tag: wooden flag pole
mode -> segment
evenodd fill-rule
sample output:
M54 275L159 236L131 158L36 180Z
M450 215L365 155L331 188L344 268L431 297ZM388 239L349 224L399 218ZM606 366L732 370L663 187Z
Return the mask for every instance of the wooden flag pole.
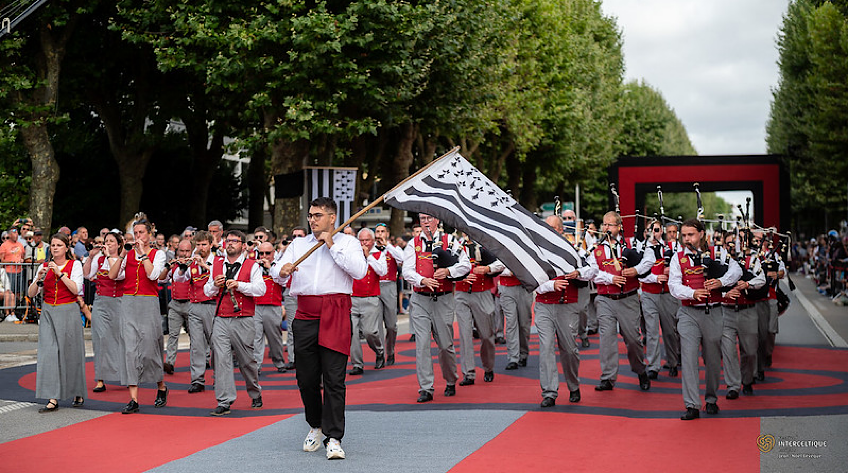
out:
M457 146L433 161L405 179L398 184L352 216L346 221L335 229L330 235L333 236L369 210L379 204L384 200L385 195L393 191L429 168L446 157L458 151L461 147ZM315 245L306 253L293 263L293 268L296 267L324 244L324 241L320 241Z

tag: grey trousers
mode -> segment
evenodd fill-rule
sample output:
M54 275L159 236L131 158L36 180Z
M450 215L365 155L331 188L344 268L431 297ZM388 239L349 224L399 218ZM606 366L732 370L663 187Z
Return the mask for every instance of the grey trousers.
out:
M647 366L649 371L659 372L661 368L660 328L662 332L662 339L666 354L668 365L676 368L679 364L680 343L676 325L676 314L680 302L669 293L655 294L643 292L641 296L642 313L645 321L646 335L646 350Z
M382 324L382 309L379 297L376 296L372 297L351 297L351 319L352 331L350 357L351 366L358 368L363 368L364 364L362 344L359 337L360 329L363 334L368 345L374 351L378 358L385 355L379 332L379 328Z
M502 336L505 338L505 329L504 316L502 311L499 305L499 297L495 297L495 305L493 313L493 320L492 324L493 328L493 333L495 337Z
M767 360L770 359L773 353L775 344L775 334L778 333L778 324L777 303L776 299L766 299L756 303L758 318L758 348L757 367L758 371L764 371L766 366Z
M494 317L494 297L490 291L481 292L456 292L454 296L456 305L455 309L459 332L461 371L464 376L470 379L476 379L474 354L473 327L476 323L481 344L480 355L483 368L486 372L494 371L495 347L494 341L495 337L493 326Z
M283 304L285 309L288 331L287 329L286 345L289 363L295 363L294 334L292 328L292 324L294 320L297 308L297 297L289 294L289 290L287 287Z
M588 313L591 301L591 288L587 285L586 287L578 288L578 302L577 302L579 311L578 318L578 322L576 325L576 331L575 336L579 336L582 340L587 338Z
M38 326L38 341L35 397L41 399L70 399L77 396L84 397L86 392L85 371L85 351L79 306L75 303L52 305L44 303Z
M507 286L499 285L500 305L505 321L505 335L507 350L508 362L517 362L521 359L527 359L529 352L529 342L532 318L531 308L533 303L533 293L528 291L522 286Z
M190 329L188 323L190 303L173 300L169 303L168 318L168 327L169 331L166 349L166 362L174 366L178 349L178 345L181 328L185 324Z
M94 376L96 380L119 382L127 377L124 372L126 368L124 343L121 333L122 322L121 315L121 298L96 295L92 309L91 335L94 354Z
M269 350L269 355L276 369L285 366L283 341L281 328L282 318L282 307L271 305L256 305L254 319L256 334L254 342L254 357L260 370L264 359L265 345L266 337Z
M644 351L639 333L640 325L640 309L638 296L634 295L618 300L614 300L608 297L598 295L595 301L599 324L599 339L600 343L599 358L602 373L600 379L610 381L614 386L619 371L618 332L620 332L625 343L631 370L639 376L647 370L644 360Z
M555 346L559 349L560 359L567 386L570 392L579 389L579 352L574 335L579 321L580 303L562 304L549 304L537 302L535 306L535 324L537 328L539 339L539 358L540 382L543 398L556 398L558 394L559 382L559 375L556 361Z
M586 319L585 324L587 327L587 331L592 331L597 332L599 329L599 325L595 301L597 296L597 292L591 292L593 289L591 282L590 284L590 291L589 304L586 313ZM583 323L582 318L580 323Z
M456 357L453 342L454 295L448 294L439 297L434 302L428 294L413 293L410 300L410 319L415 336L416 354L416 372L419 385L419 392L427 392L432 394L434 390L434 374L431 350L431 332L438 348L438 356L440 368L447 385L453 385L457 382L456 363Z
M189 312L190 365L191 384L205 384L205 377L207 356L211 347L212 328L216 305L214 304L190 303Z
M398 304L397 281L380 281L380 289L381 293L379 299L381 304L382 314L382 321L379 325L379 336L384 342L385 355L392 358L395 354L395 348L398 330L397 326Z
M711 307L708 315L703 308L681 306L678 312L678 329L680 336L681 344L682 392L685 407L701 409L699 389L699 365L698 360L699 348L703 357L705 368L705 402L710 403L716 403L721 370L721 341L723 325L723 312L721 306Z
M757 344L758 316L756 306L742 309L737 312L733 306L724 306L723 311L723 327L721 343L721 352L722 356L725 382L728 390L740 391L740 383L749 384L753 383L754 376L757 363Z
M239 362L239 370L244 380L247 392L251 399L255 399L261 396L261 389L258 383L258 365L254 357L253 343L255 338L255 323L253 317L216 317L213 322L211 342L215 367L215 395L219 406L229 407L236 400L237 394L233 370L233 356Z

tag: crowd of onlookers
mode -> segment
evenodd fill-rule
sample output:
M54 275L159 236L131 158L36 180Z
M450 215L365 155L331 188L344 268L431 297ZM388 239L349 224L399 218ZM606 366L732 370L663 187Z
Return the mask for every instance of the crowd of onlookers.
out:
M795 242L792 247L793 270L800 274L804 274L815 282L818 292L831 298L833 302L842 305L848 304L848 290L846 286L846 272L848 272L848 231L843 231L841 234L835 230L831 230L827 233L806 241Z

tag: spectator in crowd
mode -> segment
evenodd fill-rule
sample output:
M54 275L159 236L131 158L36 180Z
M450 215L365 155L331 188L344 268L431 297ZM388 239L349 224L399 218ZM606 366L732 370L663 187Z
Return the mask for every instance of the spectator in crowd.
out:
M15 304L4 309L7 320L10 315L14 317L14 310L25 283L23 279L24 274L22 265L24 258L24 245L19 241L17 228L12 227L8 232L0 247L0 266L4 267L7 276L9 280L8 288L13 294Z
M39 228L35 228L33 232L33 240L24 248L26 249L25 256L25 262L35 264L41 263L45 261L47 252L47 247L43 241L43 231Z
M9 279L4 269L0 267L0 295L2 295L2 305L6 311L9 307L14 308L15 304L15 298L13 293L10 288ZM14 314L6 315L5 319L0 318L0 321L6 321L13 322L18 320Z
M88 242L89 244L89 237L87 228L80 226L74 234L75 238L75 243L73 247L73 252L74 256L77 260L82 261L87 257L89 253L87 247Z

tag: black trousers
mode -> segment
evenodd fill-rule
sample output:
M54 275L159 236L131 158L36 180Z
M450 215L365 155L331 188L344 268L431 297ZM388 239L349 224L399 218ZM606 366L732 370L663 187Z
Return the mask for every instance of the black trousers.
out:
M305 411L306 420L312 428L321 428L326 437L341 440L344 434L345 424L345 401L346 391L345 380L348 355L318 345L318 339L320 320L309 320L295 319L291 325L295 341L295 358L297 362L296 377ZM320 389L323 378L323 397Z

